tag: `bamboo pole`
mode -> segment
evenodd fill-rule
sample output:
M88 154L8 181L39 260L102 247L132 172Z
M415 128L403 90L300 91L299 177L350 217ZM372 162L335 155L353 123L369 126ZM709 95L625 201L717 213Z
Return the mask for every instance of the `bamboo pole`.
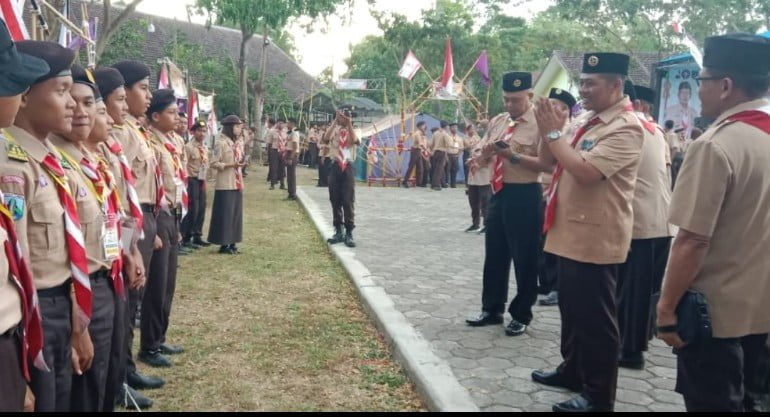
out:
M89 35L83 33L81 29L77 27L78 26L68 20L68 19L52 6L48 4L46 0L37 0L45 7L60 20L62 24L68 27L68 28L90 44L95 45L95 41L91 40Z
M489 105L491 89L491 82L489 86L487 86L486 100L485 105L485 114L488 119L489 115Z

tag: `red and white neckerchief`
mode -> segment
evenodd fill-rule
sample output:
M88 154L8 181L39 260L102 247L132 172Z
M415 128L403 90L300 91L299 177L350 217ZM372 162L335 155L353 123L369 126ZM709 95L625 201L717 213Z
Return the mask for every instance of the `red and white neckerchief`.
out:
M196 142L195 145L198 151L201 161L201 167L207 167L209 162L207 149L202 143ZM206 190L206 180L204 179L200 181L201 185L201 190L205 192Z
M770 104L759 109L743 111L735 114L727 118L727 121L732 122L742 122L759 129L768 134L770 134Z
M29 363L33 363L36 368L46 372L50 371L45 362L43 354L44 337L42 326L42 321L37 292L31 271L23 255L11 214L3 202L5 198L0 190L0 225L6 232L7 238L4 244L4 248L9 267L9 278L16 286L21 299L22 319L21 367L25 379L30 382Z
M156 158L155 163L155 178L156 192L155 211L156 213L166 206L165 195L165 190L163 186L163 182L162 173L159 160L158 162ZM138 135L151 150L152 148L151 140L146 130L140 126L134 125L132 121L128 120L126 122Z
M189 198L187 189L188 179L185 168L180 157L180 152L167 136L164 135L163 140L163 144L165 148L171 155L176 172L176 176L182 186L181 198L182 212L182 219L187 215L189 207Z
M90 284L87 259L82 231L76 204L71 192L66 174L60 162L60 157L49 151L42 162L42 166L54 182L56 186L60 201L64 209L65 239L75 293L75 316L73 322L76 331L81 332L85 330L90 322L92 310L92 294Z
M236 167L234 168L235 172L235 185L237 190L242 191L244 188L242 172L241 168L237 165L241 160L243 156L239 147L234 141L232 144L233 156Z
M79 163L82 171L86 177L91 183L102 210L105 214L105 221L118 221L120 214L120 203L114 179L109 171L106 162L100 159L96 166L89 160L84 156ZM122 272L122 253L111 265L111 277L116 294L120 297L124 297L124 290ZM118 233L120 236L120 228L118 228Z
M348 161L344 151L348 145L348 137L349 131L345 128L340 128L338 134L339 141L338 144L338 153L337 157L339 166L341 171L345 171L348 165Z
M286 148L286 143L288 139L288 137L286 133L282 131L277 131L278 141L278 145L277 149L279 153L279 154L283 154Z
M491 182L493 194L495 194L502 190L504 183L504 163L505 159L499 156L496 156ZM517 126L517 121L511 120L509 116L508 120L509 124L505 133L503 140L504 143L510 144L512 138Z
M129 207L129 211L131 215L137 221L137 228L140 233L140 238L144 238L143 226L144 218L140 202L135 186L136 186L136 180L133 174L130 163L125 155L119 142L114 139L108 147L109 151L119 159L121 170L126 186L126 190Z

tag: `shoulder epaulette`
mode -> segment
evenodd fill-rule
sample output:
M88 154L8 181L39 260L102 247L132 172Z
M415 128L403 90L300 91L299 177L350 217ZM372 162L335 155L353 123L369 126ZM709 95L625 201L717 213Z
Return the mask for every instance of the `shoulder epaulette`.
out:
M27 153L21 146L17 144L12 142L8 142L6 147L7 153L8 158L16 161L23 162L28 162L29 158Z

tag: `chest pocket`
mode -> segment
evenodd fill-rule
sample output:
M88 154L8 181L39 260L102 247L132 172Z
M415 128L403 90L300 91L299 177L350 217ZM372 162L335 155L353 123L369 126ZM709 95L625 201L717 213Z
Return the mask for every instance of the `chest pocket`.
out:
M38 202L30 206L30 218L28 226L28 235L30 251L41 251L50 252L63 250L65 245L64 238L64 210L58 200L50 199L49 200Z
M98 242L102 224L100 209L88 190L84 190L89 193L82 197L78 196L77 202L78 214L85 241L87 247L91 244Z
M568 208L566 217L569 221L589 225L600 226L606 223L607 216L605 210L591 207L574 206L574 205Z

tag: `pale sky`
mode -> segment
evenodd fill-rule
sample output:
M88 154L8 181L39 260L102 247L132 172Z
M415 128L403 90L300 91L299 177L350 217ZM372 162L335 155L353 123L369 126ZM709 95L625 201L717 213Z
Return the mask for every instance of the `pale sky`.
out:
M309 34L298 24L292 25L289 30L294 35L300 65L311 75L316 76L330 65L334 64L334 78L338 78L347 70L344 60L349 56L349 46L354 45L367 36L381 33L376 25L376 21L369 15L369 7L366 0L354 0L352 17L334 16L328 18L328 31L317 30ZM187 20L186 6L195 4L195 0L145 0L138 7L139 11L150 14ZM380 11L397 12L405 15L410 19L418 19L422 10L435 6L435 0L377 0L375 8ZM515 2L526 4L519 6L509 6L508 14L527 18L548 7L552 0ZM193 16L193 22L205 23L205 17ZM316 26L320 28L325 24L320 23Z

